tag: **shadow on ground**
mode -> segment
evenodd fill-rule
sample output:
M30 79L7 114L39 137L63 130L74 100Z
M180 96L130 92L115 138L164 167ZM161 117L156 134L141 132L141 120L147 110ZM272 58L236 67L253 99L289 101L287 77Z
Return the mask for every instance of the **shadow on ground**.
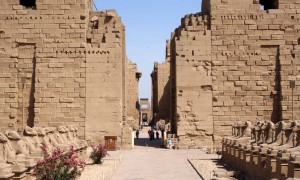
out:
M151 147L158 148L162 148L163 143L161 138L158 140L156 139L152 141L151 142L149 138L142 138L136 139L135 137L134 141L134 145L136 146Z

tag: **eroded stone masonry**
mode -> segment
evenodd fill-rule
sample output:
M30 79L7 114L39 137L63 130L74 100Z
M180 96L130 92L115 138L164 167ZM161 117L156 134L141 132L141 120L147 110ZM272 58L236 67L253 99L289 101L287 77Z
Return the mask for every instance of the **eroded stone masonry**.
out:
M202 0L202 12L185 16L181 21L181 25L172 33L170 41L170 59L163 63L170 64L170 68L166 66L160 68L170 72L170 77L164 92L160 91L165 88L153 85L153 91L168 95L170 104L170 117L171 131L178 136L178 147L187 148L220 145L220 141L223 136L231 135L233 121L249 121L254 123L257 119L269 121L275 123L280 121L295 120L299 117L299 63L300 25L300 3L296 0L273 0L269 1L249 0ZM295 79L294 97L292 95L292 88L290 84ZM164 74L156 77L158 82L165 78ZM161 102L162 96L152 98L157 102ZM154 111L160 113L159 108ZM155 72L158 66L155 64Z
M15 130L22 132L26 125L30 126L53 127L73 125L78 128L78 136L93 142L104 142L104 136L118 136L117 143L119 147L131 148L131 131L139 120L139 114L137 109L138 95L137 91L138 81L141 75L134 64L127 60L125 49L125 27L115 10L93 11L91 0L66 0L62 1L42 0L30 0L26 1L12 0L8 1L0 0L0 6L0 108L0 127L2 132L7 129Z
M170 80L169 82L170 74L170 41L166 41L166 58L165 62L161 63L155 62L153 72L151 73L152 83L152 115L155 121L159 125L165 125L169 123L170 121Z

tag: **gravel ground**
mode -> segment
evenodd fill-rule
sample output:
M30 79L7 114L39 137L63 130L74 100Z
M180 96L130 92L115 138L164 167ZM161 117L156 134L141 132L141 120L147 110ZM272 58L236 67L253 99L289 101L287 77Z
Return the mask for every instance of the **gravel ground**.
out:
M209 160L190 160L190 161L197 170L199 173L203 178L204 179L211 179L211 178L213 174L213 170L215 170L217 168L215 164Z
M233 175L233 171L227 171L222 165L218 164L218 159L220 158L218 155L214 154L206 154L206 151L200 150L189 150L188 157L190 158L188 158L193 167L197 170L198 174L200 174L203 179L219 179L217 180L226 179L235 179L231 177L229 177Z
M103 164L97 165L95 164L91 165L87 165L84 169L81 175L78 180L104 180L111 179L113 175L114 175L120 164L122 160L122 152L120 151L110 151L112 152L107 152L111 155L106 157L105 156Z
M216 164L212 162L212 159L217 159L218 157L217 155L213 154L206 154L206 151L202 150L198 150L194 149L196 150L189 150L188 153L188 157L189 161L202 177L204 179L211 179L211 178L213 174L213 169L214 171L217 167Z
M111 176L113 172L110 171L113 171L114 167L113 161L104 162L104 163L100 165L87 165L84 170L82 174L79 179L80 180L96 180L109 179Z

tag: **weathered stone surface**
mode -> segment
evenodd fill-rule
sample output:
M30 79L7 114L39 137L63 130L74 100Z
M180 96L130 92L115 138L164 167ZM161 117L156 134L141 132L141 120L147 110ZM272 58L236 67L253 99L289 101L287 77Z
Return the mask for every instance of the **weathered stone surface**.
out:
M170 73L170 43L168 40L166 43L166 58L165 62L161 63L159 63L155 62L153 71L151 75L152 81L152 115L156 124L162 128L167 124L169 123L170 119L170 77L169 79Z
M0 35L0 74L0 108L0 126L3 131L9 128L21 131L27 126L47 126L74 125L79 128L78 134L81 138L85 138L97 143L103 142L105 135L118 136L118 146L121 146L123 122L126 122L128 108L132 112L128 114L137 118L137 111L135 104L137 97L136 67L126 60L125 33L125 27L114 9L94 12L91 1L78 1L70 0L60 1L46 1L39 1L33 6L26 7L16 1L2 1L0 8L0 23L6 26L1 26ZM127 93L126 84L132 81L125 77L133 78L135 84L131 88L131 93ZM134 127L133 123L130 128Z
M126 79L126 93L127 99L126 97L127 113L127 124L131 127L135 129L138 129L140 124L139 118L140 120L139 103L138 83L142 75L142 73L138 71L137 66L137 65L129 60L127 60L127 64Z
M171 85L171 89L173 89L171 97L171 104L176 103L171 108L171 118L174 122L171 122L172 131L177 133L179 146L197 147L212 146L213 123L212 100L212 83L211 66L212 62L211 55L212 48L211 50L212 41L211 32L208 26L209 21L208 17L200 14L195 14L187 15L182 19L182 23L180 27L176 29L174 34L172 34L170 50Z
M297 69L299 65L295 60L298 56L299 43L298 12L300 7L294 0L282 1L258 1L248 0L244 1L232 0L221 1L215 0L202 0L202 13L190 14L182 18L181 25L172 33L170 43L170 101L170 115L172 131L177 134L180 143L193 147L213 144L213 139L216 146L220 145L220 141L222 137L230 134L231 124L236 120L249 120L253 122L258 118L264 120L269 120L275 123L282 120L296 119L300 113L298 106L299 95L295 93L293 98L290 80L296 80L295 92L299 89L297 81L299 73ZM292 98L295 102L293 109ZM156 87L153 92L158 91Z

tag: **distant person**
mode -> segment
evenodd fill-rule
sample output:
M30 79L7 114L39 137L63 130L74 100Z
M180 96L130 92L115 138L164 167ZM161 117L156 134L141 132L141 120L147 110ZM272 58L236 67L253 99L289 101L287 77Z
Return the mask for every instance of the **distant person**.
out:
M164 134L165 130L163 129L161 129L162 138L164 138Z
M150 133L150 141L154 140L154 134L155 134L153 130L151 130Z
M149 138L151 142L152 140L152 130L149 129L148 134L149 132Z
M167 147L168 145L169 151L172 147L172 139L170 137L167 142Z
M138 141L139 138L139 130L136 130L136 137Z
M160 132L156 131L156 139L159 140L159 133Z
M151 138L151 130L149 128L148 133L150 140Z

